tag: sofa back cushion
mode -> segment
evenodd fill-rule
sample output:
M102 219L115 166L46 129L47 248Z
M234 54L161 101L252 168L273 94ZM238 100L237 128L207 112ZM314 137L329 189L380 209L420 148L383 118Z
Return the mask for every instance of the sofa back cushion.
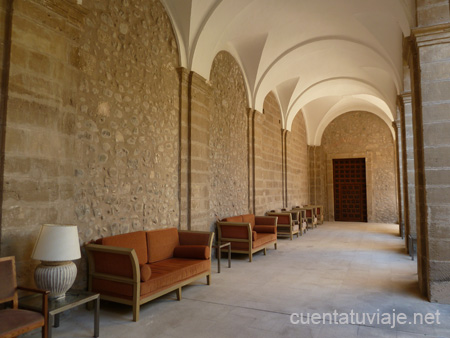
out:
M128 233L102 238L101 244L109 246L113 246L127 248L133 248L136 253L138 258L139 264L143 264L147 263L148 259L147 253L148 255L146 236L145 231L138 231L134 232Z
M242 222L246 223L250 223L252 231L255 225L255 218L254 214L245 214L247 215L242 215Z
M162 229L147 231L148 262L152 263L171 258L173 257L173 252L175 247L179 245L179 241L178 230L175 228L168 228L166 229Z
M242 216L240 215L236 216L235 216L224 218L223 221L225 222L229 222L242 223L243 221Z

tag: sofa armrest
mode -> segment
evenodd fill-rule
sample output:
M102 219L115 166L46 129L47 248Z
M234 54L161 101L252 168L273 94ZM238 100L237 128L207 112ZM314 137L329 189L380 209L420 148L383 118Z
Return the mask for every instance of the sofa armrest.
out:
M96 278L129 284L138 284L140 281L140 267L137 255L134 249L94 244L87 244L85 247L88 259L89 275L89 290L91 290L92 284L92 278Z
M202 231L198 231L178 230L180 245L204 245L209 247L209 252L211 252L215 234L214 232Z
M226 222L221 221L217 222L218 232L218 242L226 241L247 242L252 240L252 231L250 223L230 222Z
M277 233L277 229L276 226L266 225L255 225L254 230L255 231L258 233L270 233L275 234Z
M277 217L275 216L256 216L255 219L255 225L272 225L276 226L277 224Z

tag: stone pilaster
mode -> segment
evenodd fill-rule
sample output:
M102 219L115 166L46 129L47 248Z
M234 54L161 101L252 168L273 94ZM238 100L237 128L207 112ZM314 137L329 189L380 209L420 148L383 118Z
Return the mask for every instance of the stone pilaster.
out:
M450 132L450 61L450 24L447 23L413 30L412 49L412 54L414 81L413 89L415 150L416 206L418 227L418 266L419 282L422 292L427 295L431 301L446 303L450 303L450 225L448 221L450 217Z
M402 169L403 171L402 158L402 147L401 128L401 124L400 117L401 113L399 110L397 113L397 120L393 124L394 129L396 137L395 148L395 159L397 175L396 174L397 192L397 199L399 214L398 212L398 217L399 231L401 236L404 236L404 212L402 200L403 200L403 174Z
M247 117L248 121L248 171L249 169L248 176L249 180L248 185L248 207L250 213L255 213L256 206L255 205L255 144L255 116L258 112L256 110L249 108Z
M190 135L189 118L190 114L189 93L190 80L189 71L184 68L178 68L179 78L180 82L179 93L180 114L179 121L179 131L180 139L179 143L180 151L179 183L180 187L179 196L180 201L179 206L180 223L179 227L183 230L189 229L190 225L190 201L189 186L190 148Z

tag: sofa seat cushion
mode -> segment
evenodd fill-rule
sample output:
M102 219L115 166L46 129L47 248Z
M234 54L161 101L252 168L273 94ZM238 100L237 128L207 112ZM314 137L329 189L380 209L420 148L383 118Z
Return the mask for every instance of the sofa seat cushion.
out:
M126 248L133 248L137 254L138 260L140 265L147 263L148 259L147 252L147 248L146 231L137 231L135 232L125 233L123 234L102 238L100 244L104 245L111 246Z
M178 230L175 228L169 228L165 229L162 229L147 231L146 236L147 234L148 258L148 263L153 263L167 259L172 258L173 254L174 248L179 245L179 241Z
M149 295L160 291L180 282L195 276L196 275L209 271L211 265L210 260L187 259L179 258L174 258L162 261L151 264L152 274L150 280L144 283L141 283L141 297Z
M264 245L272 241L276 241L277 239L277 238L276 234L263 233L259 233L261 234L258 234L258 239L253 242L252 246L254 249Z
M166 288L202 273L210 270L210 260L183 259L181 258L173 258L170 259L150 264L151 270L151 276L149 280L145 282L141 282L141 298L145 297L157 292L164 290ZM128 299L132 299L133 288L131 284L126 284L94 278L93 277L92 292L101 292L101 294Z

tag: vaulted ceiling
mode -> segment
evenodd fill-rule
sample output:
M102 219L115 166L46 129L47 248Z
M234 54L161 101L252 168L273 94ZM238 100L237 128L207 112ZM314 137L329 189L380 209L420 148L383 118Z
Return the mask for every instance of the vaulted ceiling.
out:
M403 90L402 38L409 35L415 20L413 0L162 0L171 19L178 42L181 66L193 71L209 79L212 63L218 52L225 50L232 54L241 67L246 84L249 107L261 112L265 98L271 90L278 99L282 112L281 120L284 128L290 130L294 118L299 111L303 112L306 121L308 145L320 145L322 134L328 124L339 115L354 110L372 112L384 120L391 129L396 115L396 98Z

